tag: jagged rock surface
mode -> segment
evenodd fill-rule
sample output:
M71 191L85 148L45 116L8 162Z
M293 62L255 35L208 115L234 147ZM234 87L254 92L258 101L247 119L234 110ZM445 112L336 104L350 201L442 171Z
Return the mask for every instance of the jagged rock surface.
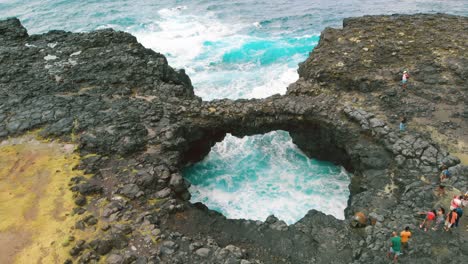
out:
M254 100L218 100L206 102L195 96L188 75L170 67L163 55L144 48L131 34L106 30L84 33L53 31L46 34L29 36L17 19L0 21L0 138L17 135L39 127L43 136L52 136L77 142L83 158L80 168L95 175L89 180L74 177L72 191L77 193L75 213L84 215L75 228L86 229L103 222L94 240L76 242L70 251L71 259L79 263L91 262L106 254L108 263L384 263L390 231L398 231L408 224L414 231L413 244L405 259L410 263L464 262L468 254L466 233L459 229L452 234L419 232L417 212L427 210L440 202L433 192L439 168L444 163L454 172L449 184L455 188L467 188L468 169L428 135L415 131L399 133L392 122L395 112L411 112L413 108L397 104L401 91L393 91L394 95L386 94L398 81L401 62L422 72L432 66L438 73L435 83L424 75L414 77L418 91L409 96L437 104L437 99L425 96L440 88L460 87L447 100L466 104L466 31L468 18L442 15L364 17L345 20L343 29L326 29L317 48L299 69L301 78L289 87L287 95ZM288 226L272 216L265 221L230 220L200 204L189 204L188 184L180 175L180 169L188 163L200 160L227 132L240 137L279 129L289 131L294 142L308 155L336 162L354 173L350 187L351 195L345 221L312 210L294 225ZM360 210L377 221L374 225L357 229L350 226L350 217ZM435 49L417 53L420 47L428 49L427 41ZM438 42L433 34L444 35L445 42ZM366 97L363 104L355 103L354 97ZM417 30L419 38L408 37ZM436 55L446 49L442 60Z

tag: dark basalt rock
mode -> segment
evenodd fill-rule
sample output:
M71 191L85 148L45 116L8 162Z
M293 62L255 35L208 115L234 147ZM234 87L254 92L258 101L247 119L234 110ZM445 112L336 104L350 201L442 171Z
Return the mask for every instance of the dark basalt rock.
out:
M0 40L4 43L5 43L9 41L20 41L27 38L28 36L27 31L21 24L20 20L16 18L9 18L11 19L4 20L0 25Z
M128 33L104 30L87 33L52 31L46 34L29 36L16 18L0 22L0 139L38 128L45 137L56 137L77 143L83 158L78 168L95 175L90 179L76 177L71 180L71 190L87 197L76 201L83 213L92 214L77 222L76 228L83 229L98 223L103 227L87 245L94 251L84 251L84 240L73 247L70 253L79 264L94 261L109 252L108 262L203 263L383 263L390 231L400 231L408 224L413 230L413 243L410 251L402 257L409 263L426 263L445 261L462 262L466 257L466 235L465 230L456 230L452 234L426 233L415 230L421 220L413 215L440 203L433 191L436 186L421 180L421 176L435 184L441 164L449 165L453 175L447 188L467 188L468 169L446 151L446 146L433 140L424 128L401 133L396 129L397 116L405 112L413 123L419 118L433 116L432 109L441 102L455 107L460 127L444 125L456 134L467 127L463 104L467 103L467 18L445 15L396 15L345 19L343 29L326 29L313 53L299 68L300 79L289 87L286 96L277 95L264 99L203 101L194 95L190 80L183 70L172 69L163 55L145 48ZM203 159L213 145L229 133L241 137L279 129L289 131L294 142L308 155L341 164L353 173L350 186L351 194L344 221L311 209L297 224L288 226L272 215L266 222L228 219L200 204L189 204L188 184L179 174L184 165ZM403 67L410 68L412 89L405 94L396 88ZM352 228L352 216L360 211L369 220L366 228Z

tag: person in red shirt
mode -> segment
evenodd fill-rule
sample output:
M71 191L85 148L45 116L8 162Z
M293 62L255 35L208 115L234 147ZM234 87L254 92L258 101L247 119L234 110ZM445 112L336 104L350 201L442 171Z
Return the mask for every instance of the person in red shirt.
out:
M423 228L424 226L424 231L427 231L431 226L433 221L435 220L436 216L436 212L437 211L433 210L426 213L419 213L421 214L425 214L426 216L422 223L421 222L420 228Z

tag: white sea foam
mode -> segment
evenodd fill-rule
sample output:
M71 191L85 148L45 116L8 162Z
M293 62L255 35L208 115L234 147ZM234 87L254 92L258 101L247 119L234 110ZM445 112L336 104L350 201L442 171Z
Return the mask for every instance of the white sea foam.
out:
M249 92L246 97L249 98L264 98L270 96L274 94L285 94L288 85L292 83L298 79L299 75L295 69L284 66L283 67L277 66L275 69L265 75L266 83L253 87L252 91Z
M197 16L184 13L184 8L161 9L158 13L159 17L154 23L149 24L133 33L143 45L157 51L162 52L167 56L170 64L178 68L184 68L194 84L196 94L206 100L221 98L235 99L240 98L263 98L277 93L284 94L288 85L297 79L296 64L292 65L286 61L281 61L260 65L258 61L264 53L268 51L268 46L263 49L260 48L255 55L255 50L247 50L248 54L237 63L225 63L222 57L230 52L238 50L244 45L264 41L268 44L275 43L273 40L246 35L241 31L253 25L239 23L226 25L209 13L202 16ZM278 43L285 42L279 38ZM301 61L302 57L294 60ZM291 44L283 43L287 47Z
M212 14L208 13L204 16L200 16L181 14L187 7L178 7L180 8L163 9L158 12L160 18L152 24L148 25L142 30L134 32L138 40L145 46L164 53L168 56L170 64L180 68L185 68L189 74L193 72L192 69L199 65L203 67L208 66L198 63L196 58L205 51L204 47L204 43L208 41L217 41L233 34L243 26L230 25L228 26L215 19Z
M223 142L216 144L204 162L214 161L219 166L216 170L221 170L225 173L211 178L213 171L202 172L207 181L198 182L190 187L193 202L203 202L210 208L220 211L229 218L242 219L265 220L271 213L289 224L294 223L304 216L310 209L315 209L334 216L343 220L349 194L348 186L349 177L344 169L329 171L325 169L332 166L308 159L292 142L286 132L271 132L266 134L249 137L239 138L227 135ZM238 174L249 174L249 169L255 170L256 178Z

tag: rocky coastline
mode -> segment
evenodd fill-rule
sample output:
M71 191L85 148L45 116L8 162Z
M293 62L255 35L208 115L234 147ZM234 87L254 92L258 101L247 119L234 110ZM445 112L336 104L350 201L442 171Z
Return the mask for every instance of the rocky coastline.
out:
M435 194L440 167L445 164L453 174L447 187L449 193L465 191L468 186L468 163L451 153L468 154L468 18L442 14L418 15L368 16L346 19L341 29L328 28L323 31L318 45L299 69L300 79L289 86L286 95L275 95L264 99L203 101L194 94L190 79L184 71L171 68L163 55L144 47L130 34L109 29L85 33L54 31L39 35L29 35L18 19L0 20L0 140L19 136L34 130L40 137L76 144L81 160L77 168L92 177L71 177L70 186L77 207L69 209L77 220L72 230L77 238L82 231L90 234L86 239L77 239L66 246L70 256L65 263L242 263L388 263L385 257L391 232L409 226L414 231L410 250L401 259L406 263L463 263L468 257L467 217L462 218L462 227L449 233L418 231L419 213L448 203ZM289 226L271 215L266 221L232 220L199 204L190 204L189 184L180 174L182 167L205 158L213 145L229 133L239 137L269 132L276 130L288 131L296 145L309 156L338 163L353 173L350 186L351 194L343 221L313 210L295 224ZM371 219L373 224L358 228L351 224L353 215L361 211ZM408 91L402 91L399 85L402 69L408 69L412 75ZM409 118L409 130L401 134L397 128L397 121L403 114Z

